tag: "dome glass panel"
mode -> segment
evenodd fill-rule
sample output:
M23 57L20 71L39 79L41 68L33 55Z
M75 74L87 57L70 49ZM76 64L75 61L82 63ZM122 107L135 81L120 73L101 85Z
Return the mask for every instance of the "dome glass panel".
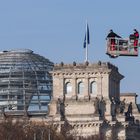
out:
M26 49L22 49L24 50L16 50L6 51L0 52L0 107L5 109L5 111L17 111L21 110L32 111L47 111L47 106L50 101L51 97L52 89L52 78L49 72L53 69L53 63L44 57L37 54L33 53L33 51Z

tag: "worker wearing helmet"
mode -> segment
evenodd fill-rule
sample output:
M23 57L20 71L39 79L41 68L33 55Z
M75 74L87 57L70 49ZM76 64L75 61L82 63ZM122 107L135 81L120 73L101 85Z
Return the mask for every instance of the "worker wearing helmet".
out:
M138 41L139 37L139 33L135 28L134 31L134 50L137 51Z
M107 39L109 39L111 47L111 49L110 47L111 51L115 50L116 49L115 46L115 37L120 38L122 37L113 32L112 28L106 38Z

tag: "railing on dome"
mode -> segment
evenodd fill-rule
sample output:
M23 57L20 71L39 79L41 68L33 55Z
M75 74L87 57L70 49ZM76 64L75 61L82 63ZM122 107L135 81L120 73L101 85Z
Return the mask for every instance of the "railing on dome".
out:
M132 39L133 40L128 39L124 39L120 38L122 39L118 38L120 39L116 38L108 38L107 41L107 47L106 54L110 56L111 57L126 56L138 56L138 47L140 47L139 39L137 45L134 46L134 40ZM113 44L112 42L113 39Z
M17 53L33 53L33 51L29 49L16 49L14 50L10 50L10 52Z
M0 51L0 54L6 53L10 53L8 52L13 53L33 53L33 51L29 49L14 49L12 50L8 50Z

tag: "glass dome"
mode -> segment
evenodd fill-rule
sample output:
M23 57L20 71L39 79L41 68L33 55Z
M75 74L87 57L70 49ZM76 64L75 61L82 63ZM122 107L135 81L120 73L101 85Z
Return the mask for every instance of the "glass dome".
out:
M3 107L5 111L18 111L22 110L31 111L47 111L47 106L50 101L51 97L52 87L52 78L50 74L49 73L53 68L53 63L51 62L47 59L37 54L33 53L33 51L26 49L22 49L24 50L16 50L6 51L0 52L0 106L2 109Z

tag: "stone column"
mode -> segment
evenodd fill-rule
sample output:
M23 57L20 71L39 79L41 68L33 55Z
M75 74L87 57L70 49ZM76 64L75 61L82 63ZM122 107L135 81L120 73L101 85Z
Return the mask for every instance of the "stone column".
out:
M57 100L59 98L63 98L64 94L64 80L62 76L56 76L54 77L53 78L53 98Z
M98 84L98 90L97 88L98 95L97 95L101 100L101 98L103 95L103 86L102 77L103 79L102 75L99 75L98 77L98 81L97 86Z
M109 98L110 94L109 96L110 92L109 86L110 88L109 81L109 76L106 72L106 74L102 74L102 93L103 97L108 98Z
M72 99L76 99L77 97L77 85L76 78L73 78L72 81Z
M89 99L89 81L87 77L84 79L84 87L85 85L84 92L84 97L85 99Z

